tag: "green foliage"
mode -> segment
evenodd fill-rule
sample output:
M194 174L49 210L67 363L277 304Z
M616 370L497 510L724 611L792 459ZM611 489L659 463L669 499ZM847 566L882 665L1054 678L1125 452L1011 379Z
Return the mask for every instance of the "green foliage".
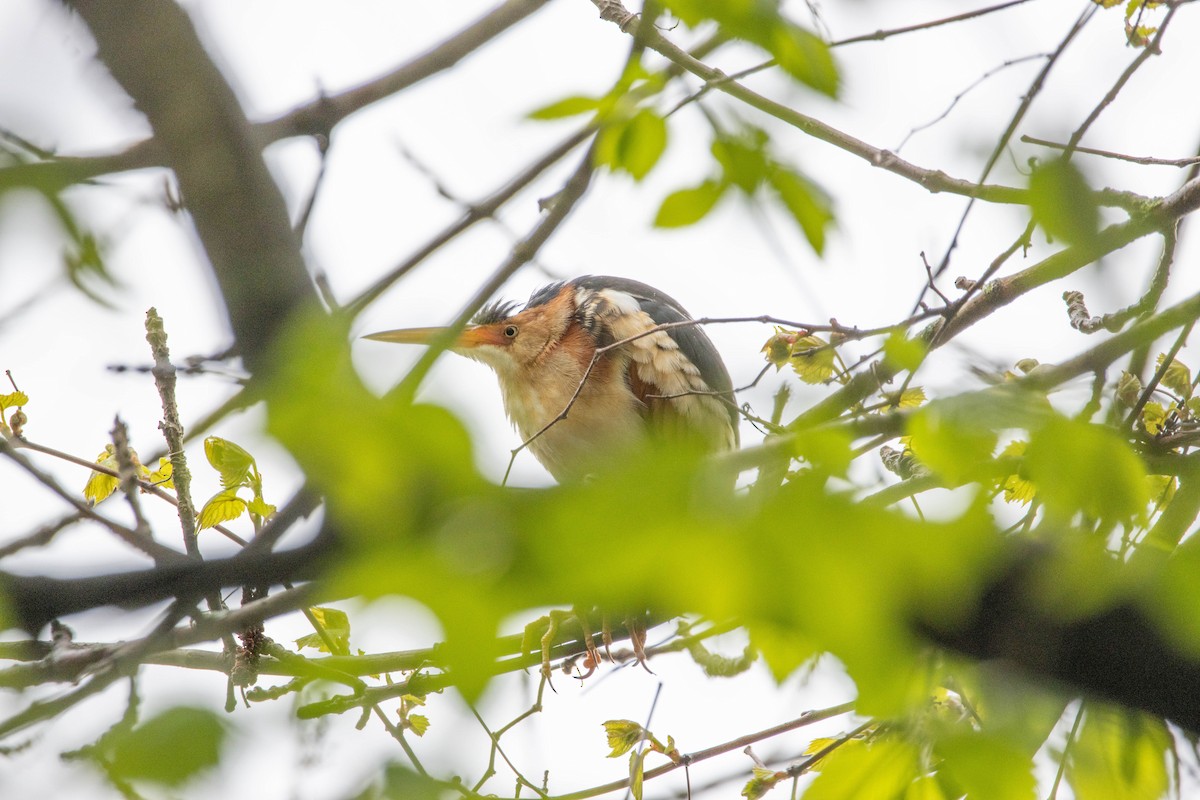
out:
M682 757L678 750L672 737L668 736L665 745L638 723L628 720L611 720L604 723L608 745L612 750L608 757L615 758L629 752L630 793L637 800L641 800L645 757L651 753L657 753L667 756L675 764L681 763ZM641 742L646 742L646 749L638 751L632 749Z
M1160 383L1184 399L1190 396L1192 391L1192 379L1189 368L1177 360L1173 358L1163 371L1163 365L1166 358L1166 353L1159 355L1156 363L1158 368L1164 372Z
M349 617L345 612L338 609L326 607L312 607L308 610L327 636L334 643L334 651L329 648L324 637L317 633L308 634L295 640L298 649L309 647L325 653L342 653L349 652L349 642L351 627Z
M536 120L549 120L565 118L582 114L595 112L600 106L601 102L598 98L577 95L564 98L539 108L529 113L528 118Z
M785 71L808 86L831 97L836 96L839 86L839 74L828 47L819 37L782 17L777 0L740 0L736 2L724 2L720 0L665 0L663 4L686 24L693 27L705 21L715 21L726 35L756 44L771 54Z
M688 653L697 664L701 666L707 676L712 677L731 677L745 672L757 659L757 651L751 643L747 645L739 657L730 657L711 652L698 640L693 640L688 647Z
M897 329L890 334L884 342L884 354L889 364L897 369L911 371L916 370L924 360L927 350L925 343L918 339L908 337L903 329Z
M116 476L94 470L88 477L83 490L84 497L93 506L108 498L118 487L121 481ZM130 454L139 478L159 488L168 489L174 488L172 478L173 466L167 457L160 458L158 469L151 471L140 463L136 452L131 449ZM120 465L113 445L109 444L95 459L95 463L109 470L118 471Z
M595 159L597 164L607 166L615 171L624 171L636 181L642 180L658 162L666 148L668 135L666 122L664 118L649 108L641 108L627 118L616 117L608 121L601 130L596 140Z
M389 764L382 771L381 779L378 783L371 785L355 796L353 800L441 800L443 793L442 787L431 776L419 774L403 766L396 764Z
M908 789L923 772L920 754L915 746L897 737L885 737L871 742L855 739L846 742L825 758L818 776L804 795L805 800L849 800L862 797L877 797L882 798L905 797Z
M1037 165L1031 175L1029 184L1030 204L1034 219L1052 239L1060 239L1069 244L1089 244L1094 241L1100 227L1100 216L1095 196L1083 175L1073 162L1061 158Z
M757 765L752 769L752 777L739 794L749 800L757 800L762 797L783 780L789 777L786 772L773 770Z
M727 184L716 180L709 179L702 182L696 186L677 190L664 199L655 217L654 224L661 228L684 227L698 223L712 210L725 192Z
M1034 800L1036 784L1029 755L1022 751L1007 737L988 732L971 730L955 732L938 738L935 745L935 753L941 760L939 775L944 785L954 787L944 795L950 797L966 796L980 800Z
M963 413L960 405L951 400L931 402L913 415L908 426L911 447L919 461L946 479L949 484L957 485L986 476L986 469L996 445L997 435L987 418Z
M829 198L815 184L793 169L776 164L767 174L767 181L798 225L815 252L819 255L824 252L826 230L834 218L830 208Z
M763 129L746 125L734 134L723 131L713 122L715 135L710 149L720 172L694 186L675 191L666 197L657 212L655 224L661 227L681 227L697 223L707 215L732 186L751 198L765 186L790 214L816 253L822 254L827 230L834 220L831 200L825 192L799 170L771 153L769 135Z
M244 449L231 441L215 436L206 437L204 444L206 456L211 466L218 472L223 489L208 500L199 512L199 529L206 529L238 518L248 511L257 529L277 509L274 505L266 503L263 497L263 480L254 458ZM248 502L237 493L243 489L249 489L253 495Z
M161 713L129 731L116 734L108 743L109 750L105 755L108 768L118 778L129 781L143 780L171 787L177 787L218 763L227 731L226 723L213 712L199 708L177 707Z
M836 352L829 342L814 334L803 334L776 327L775 333L762 348L766 360L778 370L789 364L804 383L817 384L830 380L834 376Z
M1026 461L1030 479L1037 487L1039 500L1045 504L1047 512L1064 521L1081 512L1090 518L1119 523L1132 521L1144 515L1149 501L1145 467L1126 442L1110 428L1056 417L1033 433L1027 452Z
M108 498L119 487L119 480L116 476L94 470L89 476L85 484L83 491L84 496L93 506ZM106 469L114 471L120 469L113 445L109 444L96 458L95 462Z
M1171 746L1170 735L1160 721L1090 707L1070 753L1066 775L1079 800L1153 800L1162 796L1170 784L1167 768L1167 751Z

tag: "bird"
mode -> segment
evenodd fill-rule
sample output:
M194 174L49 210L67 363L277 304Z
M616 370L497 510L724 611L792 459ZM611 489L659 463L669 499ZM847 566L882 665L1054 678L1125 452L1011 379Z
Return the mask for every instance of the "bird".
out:
M588 275L550 284L535 291L521 310L512 301L497 301L484 306L452 342L450 350L489 366L498 378L505 412L532 454L558 483L576 482L600 474L619 461L619 454L650 442L687 446L709 454L738 448L738 411L728 370L708 336L677 301L645 283L620 277ZM446 333L446 328L405 328L369 334L366 339L394 343L425 344Z

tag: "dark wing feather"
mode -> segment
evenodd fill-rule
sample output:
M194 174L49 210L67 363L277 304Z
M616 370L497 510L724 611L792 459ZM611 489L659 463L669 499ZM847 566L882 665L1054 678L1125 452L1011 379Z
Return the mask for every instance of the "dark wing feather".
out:
M731 378L717 350L699 324L668 329L667 333L678 345L683 354L696 366L706 384L728 401L726 405L732 424L736 430L738 417ZM675 299L648 285L631 279L607 276L584 276L570 281L570 285L594 291L610 289L630 295L636 299L641 309L657 324L673 323L693 319Z

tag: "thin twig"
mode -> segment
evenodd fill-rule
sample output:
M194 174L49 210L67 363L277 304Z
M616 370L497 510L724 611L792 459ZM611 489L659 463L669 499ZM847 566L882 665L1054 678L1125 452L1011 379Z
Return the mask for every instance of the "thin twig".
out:
M509 256L493 273L467 302L455 320L446 331L430 342L430 346L391 394L411 402L418 387L435 362L483 304L513 274L531 260L567 217L588 188L595 168L593 148L589 148L571 176L549 203L549 211L524 239L513 248Z
M70 505L82 516L99 523L136 549L151 557L157 563L166 564L175 563L187 559L185 555L95 512L90 505L62 486L54 477L40 469L17 450L15 445L19 442L23 446L24 440L10 440L0 436L0 453L14 461L33 477Z
M1059 150L1066 150L1071 149L1077 153L1092 155L1135 163L1142 165L1153 165L1177 167L1189 167L1200 164L1200 157L1195 156L1186 158L1170 159L1147 156L1138 156L1076 145L1073 149L1066 144L1043 139L1028 135L1021 135L1020 141L1027 143Z

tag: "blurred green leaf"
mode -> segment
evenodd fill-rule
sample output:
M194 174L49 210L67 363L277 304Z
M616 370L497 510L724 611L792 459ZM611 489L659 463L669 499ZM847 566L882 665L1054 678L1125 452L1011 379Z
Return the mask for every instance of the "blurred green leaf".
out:
M785 71L810 87L830 96L836 96L839 86L839 75L827 44L815 35L782 16L777 0L740 0L736 3L725 0L663 0L663 5L691 28L708 20L717 22L724 34L756 44L772 54Z
M397 764L388 764L382 771L381 778L358 794L352 800L441 800L443 796L443 787L429 775L420 775L405 766Z
M724 193L725 184L711 180L707 180L696 186L678 190L667 196L663 201L657 213L654 223L657 227L667 228L688 226L700 221L709 213Z
M1099 232L1100 216L1094 194L1083 175L1072 162L1061 158L1036 165L1030 179L1030 205L1033 216L1051 238L1061 240L1069 244L1090 244Z
M846 430L837 428L816 428L797 432L794 438L793 452L817 469L838 476L844 476L848 473L853 457L853 438Z
M955 797L961 792L974 800L1032 800L1035 796L1036 785L1031 758L1004 737L977 731L940 737L935 744L935 753L943 759L939 767L939 774L956 787Z
M178 786L199 773L216 765L227 733L226 723L213 712L198 708L176 707L159 714L126 733L119 735L112 744L110 767L116 775L127 780L144 780L172 787Z
M821 771L804 795L805 800L850 800L854 798L891 798L904 797L907 788L924 774L919 753L913 745L896 737L885 737L869 743L859 740L846 742L825 758Z
M626 120L614 119L602 128L597 138L595 154L596 162L614 169L627 172L636 181L643 179L656 164L665 150L667 142L667 128L665 119L649 108L641 108Z
M954 485L990 477L985 465L990 462L998 437L986 420L958 413L954 406L943 401L934 401L913 413L907 427L911 447L919 461Z
M885 339L883 348L885 356L889 363L896 368L911 371L916 370L923 362L927 349L925 343L918 339L910 338L903 329L896 329Z
M551 120L569 117L596 111L600 104L600 99L577 95L564 98L541 107L529 113L528 118L536 120Z
M251 513L264 518L268 517L276 512L276 506L265 502L261 497L254 497L247 503L247 508Z
M1070 751L1066 772L1067 779L1079 800L1156 800L1164 794L1170 784L1165 753L1171 745L1170 736L1162 722L1134 714L1117 712L1092 705L1088 708L1084 722Z
M1090 517L1115 522L1128 521L1144 514L1149 500L1144 466L1123 438L1109 428L1057 417L1033 433L1026 453L1026 464L1030 479L1037 486L1039 497L1049 512L1064 520L1081 511Z
M767 175L768 180L793 218L797 222L814 251L819 255L823 253L827 228L834 218L831 211L828 197L816 186L794 170L777 165Z
M724 181L733 183L747 194L753 194L765 179L770 167L769 158L765 150L770 136L760 128L748 127L735 135L723 134L716 137L711 146L711 152L722 168Z

